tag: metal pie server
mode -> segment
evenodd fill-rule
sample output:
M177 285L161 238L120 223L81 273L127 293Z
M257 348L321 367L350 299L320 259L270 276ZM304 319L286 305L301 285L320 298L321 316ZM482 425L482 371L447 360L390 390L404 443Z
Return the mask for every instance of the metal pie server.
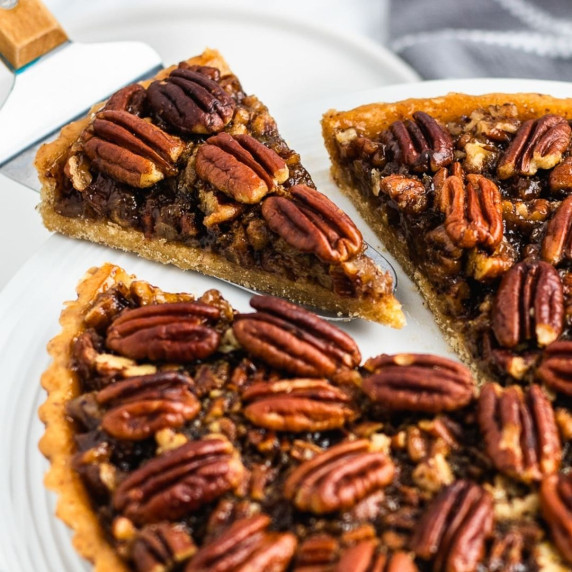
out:
M36 152L40 145L54 136L63 125L84 114L94 105L125 85L153 75L163 67L160 56L148 45L137 42L121 42L82 44L71 41L54 17L39 0L0 0L0 53L9 70L3 76L10 84L8 97L0 108L0 173L35 190L39 190L39 182L33 165Z

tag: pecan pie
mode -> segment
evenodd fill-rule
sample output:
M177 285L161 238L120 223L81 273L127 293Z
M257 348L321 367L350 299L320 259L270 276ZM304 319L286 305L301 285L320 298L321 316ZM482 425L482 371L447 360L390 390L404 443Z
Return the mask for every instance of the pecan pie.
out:
M222 278L256 290L274 294L299 302L400 327L405 319L394 295L391 277L368 257L361 233L349 217L315 187L298 154L287 146L266 107L254 95L247 95L218 52L209 49L202 54L163 71L153 80L125 87L91 110L90 115L65 127L55 141L40 148L36 162L42 186L40 211L47 229L136 253L143 257Z
M52 464L44 482L59 494L58 515L75 530L74 543L79 553L94 562L96 570L174 571L379 572L451 571L455 572L565 570L572 564L572 416L561 400L537 383L525 388L488 383L480 390L469 368L440 356L417 354L380 355L363 360L355 341L342 330L290 302L268 296L252 297L253 312L238 313L213 289L200 296L167 293L109 264L90 270L79 284L77 300L67 304L61 315L62 332L48 344L53 361L41 380L49 395L39 413L47 428L39 447Z

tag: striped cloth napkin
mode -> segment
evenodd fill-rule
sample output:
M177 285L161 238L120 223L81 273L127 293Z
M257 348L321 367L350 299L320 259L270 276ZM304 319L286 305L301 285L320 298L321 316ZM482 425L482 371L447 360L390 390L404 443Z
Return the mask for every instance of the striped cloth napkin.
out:
M391 0L388 25L389 37L389 48L406 61L425 79L481 77L513 77L572 81L572 0Z

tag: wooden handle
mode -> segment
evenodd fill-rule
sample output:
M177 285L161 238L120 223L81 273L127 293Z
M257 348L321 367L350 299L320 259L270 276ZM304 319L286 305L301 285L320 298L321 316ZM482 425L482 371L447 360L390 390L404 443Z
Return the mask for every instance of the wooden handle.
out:
M15 6L9 9L2 7L15 3L4 0L0 2L0 53L16 70L48 52L68 39L66 34L57 21L40 0L18 0Z

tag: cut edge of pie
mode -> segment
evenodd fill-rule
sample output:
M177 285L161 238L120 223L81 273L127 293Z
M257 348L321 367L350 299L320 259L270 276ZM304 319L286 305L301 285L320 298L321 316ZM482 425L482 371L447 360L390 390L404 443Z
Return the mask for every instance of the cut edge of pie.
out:
M377 291L371 297L359 295L341 296L311 280L300 277L293 279L256 268L245 268L239 263L232 261L217 253L171 241L161 237L144 237L142 231L120 225L110 220L89 220L65 216L58 213L55 207L56 196L69 150L90 122L93 115L102 108L102 104L97 104L91 111L89 115L64 127L56 140L41 147L35 159L41 185L41 202L38 208L47 229L75 238L83 239L137 254L145 258L166 264L173 264L184 270L192 270L240 284L248 288L288 299L299 304L306 304L355 317L360 317L398 328L404 325L405 319L399 302L392 293L389 274L377 269L367 279ZM185 62L190 65L215 67L223 74L231 74L226 62L216 50L209 49ZM163 79L178 66L171 66L158 74L154 79ZM380 278L386 282L385 291L380 296L381 286L376 286ZM149 80L140 84L147 87L153 80ZM347 262L352 265L352 257ZM364 254L357 255L367 259ZM377 268L370 262L372 269Z
M468 115L476 109L510 103L515 105L521 120L534 119L551 112L572 120L572 99L564 99L536 93L492 93L477 95L451 92L444 96L431 98L410 98L395 102L383 102L366 104L347 111L331 109L325 112L322 118L322 136L331 161L331 176L342 192L349 198L365 221L379 238L404 271L415 283L448 344L464 363L470 367L478 379L486 379L487 373L477 364L464 336L447 315L446 303L433 286L430 281L417 267L409 255L402 236L393 230L384 218L379 216L379 208L371 193L366 197L360 192L351 174L341 160L338 143L343 143L348 136L353 137L356 132L365 137L372 138L389 128L392 123L410 118L415 111L423 111L443 124Z
M72 466L71 461L76 448L74 442L74 430L65 410L65 403L79 394L78 380L70 367L72 343L82 328L84 315L97 295L119 282L129 285L134 279L120 268L111 264L88 270L77 287L77 299L66 304L60 318L61 332L48 344L48 352L53 361L42 375L41 383L47 394L47 400L39 407L39 417L46 427L38 448L50 463L50 467L44 477L44 485L58 496L56 515L74 531L73 544L79 554L94 564L95 572L129 570L105 538L103 530L91 505L89 497L79 475Z

